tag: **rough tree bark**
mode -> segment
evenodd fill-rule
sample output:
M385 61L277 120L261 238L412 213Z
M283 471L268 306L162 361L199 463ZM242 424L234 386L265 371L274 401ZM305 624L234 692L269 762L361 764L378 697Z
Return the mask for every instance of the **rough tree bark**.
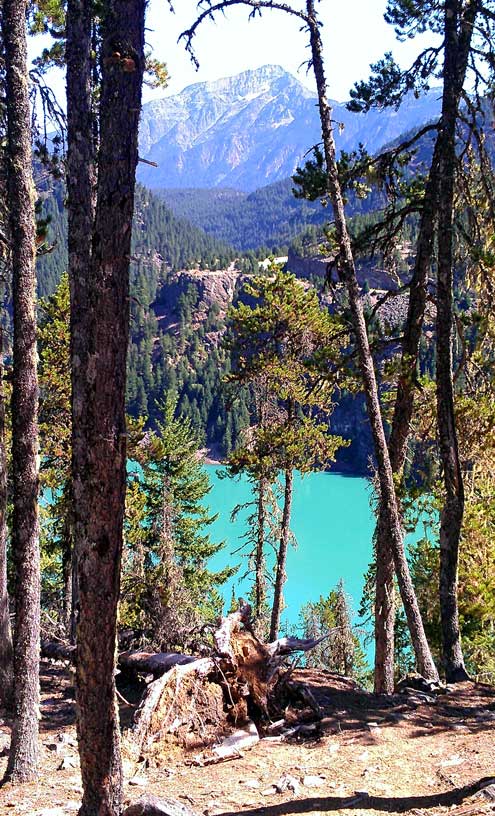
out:
M448 682L457 682L469 679L464 664L460 636L457 583L459 545L464 507L464 490L456 430L452 362L453 292L453 223L456 156L455 140L459 101L462 86L460 76L467 59L478 2L470 3L470 12L463 20L461 4L456 0L446 0L444 11L445 46L444 67L444 91L442 105L441 134L442 144L438 222L437 307L436 335L437 339L436 362L437 426L444 481L445 499L441 514L440 539L440 602L444 667Z
M68 0L66 22L66 75L68 144L67 159L68 263L71 305L70 318L72 417L71 503L74 509L83 490L81 479L84 472L87 452L82 420L86 404L85 393L88 348L87 339L90 331L89 284L96 176L93 133L92 88L92 4L90 0ZM74 537L71 563L71 579L72 589L70 633L71 642L75 643L78 611L77 558ZM77 518L73 518L73 536L77 537Z
M261 476L258 481L257 531L257 535L255 561L255 595L254 624L255 628L259 627L262 620L265 606L266 598L265 559L265 551L266 505L266 493L267 481L265 477Z
M283 600L283 589L286 579L286 569L287 553L290 535L290 524L292 503L293 487L293 472L292 468L288 468L285 472L284 502L281 527L280 541L277 556L277 565L274 589L274 594L270 626L270 632L269 637L271 641L275 641L278 637Z
M24 782L36 779L38 767L39 654L40 622L40 576L38 502L38 427L37 423L38 389L36 361L35 272L35 236L34 189L32 171L31 120L28 82L26 28L27 0L4 0L2 18L6 81L8 181L13 289L13 315L14 319L12 425L13 517L12 542L15 570L15 607L14 654L15 704L11 746L6 776L13 782Z
M356 273L351 245L346 223L343 201L339 182L331 112L327 96L327 89L323 63L320 30L313 0L308 0L306 5L312 57L312 65L316 79L329 194L334 212L335 225L340 254L340 275L347 289L355 337L377 464L380 492L380 510L383 524L388 532L401 594L412 639L419 671L429 680L438 680L438 674L426 638L419 608L404 552L402 529L395 491L392 468L383 426L376 379Z
M13 648L9 609L9 600L7 582L7 457L5 431L5 413L3 332L0 328L0 706L7 708L12 707L14 690L13 679Z
M100 128L97 191L89 272L81 269L73 284L73 307L84 310L82 321L72 329L80 332L79 343L73 342L73 365L79 370L73 381L73 414L75 449L73 456L75 538L79 598L78 603L76 689L78 735L83 787L82 816L113 816L120 812L123 792L119 726L114 681L117 607L119 594L126 465L125 382L129 316L129 270L138 130L144 61L144 30L145 0L107 0L102 18ZM72 10L79 18L84 37L83 65L87 70L89 4L75 4ZM85 208L92 206L86 190ZM86 158L90 153L87 145L83 149Z

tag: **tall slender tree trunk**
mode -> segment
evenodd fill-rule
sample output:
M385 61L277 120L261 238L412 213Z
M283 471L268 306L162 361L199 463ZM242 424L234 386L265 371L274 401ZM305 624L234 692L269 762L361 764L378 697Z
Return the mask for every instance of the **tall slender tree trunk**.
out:
M265 561L265 541L266 519L266 499L267 481L265 477L261 476L258 481L257 514L257 535L255 557L255 626L260 627L264 615L266 598Z
M421 214L414 269L409 289L408 313L405 327L396 397L391 430L388 445L391 466L394 474L400 473L404 465L413 410L420 342L422 333L426 303L428 280L433 250L439 185L439 164L440 142L437 137ZM388 530L380 507L376 538L375 650L374 693L392 694L394 687L394 638L395 616L394 591L394 556L390 546Z
M285 472L284 504L282 517L280 541L277 557L277 564L272 611L271 618L269 639L274 642L278 637L283 600L283 588L287 577L286 572L287 551L289 542L293 487L293 471L290 466Z
M400 372L389 444L389 451L393 473L400 473L404 463L414 403L415 381L426 300L428 276L433 250L434 235L441 195L443 208L450 194L450 208L453 204L453 170L455 162L455 129L461 92L464 84L472 37L473 24L479 9L479 2L471 2L465 13L464 23L459 39L446 42L445 48L452 51L453 45L457 54L453 63L450 55L450 70L444 71L443 84L443 102L441 124L436 141L422 209L414 272L411 280L408 312L403 343ZM393 653L393 640L385 634L387 627L385 623L379 632L380 641L377 645L375 663L375 691L387 691L390 660ZM457 560L453 546L454 558L450 560L445 547L445 582L447 620L456 620L456 611L452 612L452 590L457 576ZM377 557L383 561L383 572L388 574L392 556L386 540L386 530L379 526L377 540ZM452 505L452 518L459 518L459 502L454 498ZM453 495L455 478L451 476L448 494ZM455 624L448 637L453 643L456 639ZM445 127L450 130L453 138L445 140ZM456 655L454 662L458 665L459 651L455 646ZM444 182L452 186L449 194ZM451 229L447 226L447 234L451 236ZM442 389L442 396L449 392ZM448 538L444 531L444 542Z
M74 436L79 442L73 460L75 535L79 596L79 614L77 630L78 659L76 672L78 735L83 786L82 816L113 816L120 812L122 800L122 772L118 715L114 681L117 607L119 594L126 470L125 382L129 318L129 270L138 130L144 62L144 26L145 0L107 0L102 21L102 72L97 194L89 275L74 286L75 305L88 310L81 324L81 357L72 363L79 368L79 375L73 378ZM87 48L85 44L83 63L87 65ZM80 14L89 7L77 5ZM80 294L84 303L76 303ZM78 353L73 342L73 356Z
M395 631L395 611L394 564L393 551L390 545L386 513L380 505L378 511L378 518L376 532L375 558L376 564L375 587L374 630L375 651L374 666L374 693L379 694L392 694L394 690L394 653Z
M7 123L8 186L12 253L14 335L13 346L12 447L13 492L13 518L12 545L15 568L15 615L14 648L15 708L7 778L14 782L24 782L36 779L38 770L39 656L40 625L40 571L38 505L38 427L37 423L38 389L36 360L35 273L35 234L34 191L32 167L31 120L28 82L26 28L27 0L3 0L2 30L5 53Z
M381 509L383 523L388 530L400 591L406 614L419 670L426 678L437 680L438 674L426 638L419 608L404 552L402 531L389 454L383 426L373 360L370 348L357 279L351 245L346 223L343 201L339 181L331 112L327 97L327 88L323 65L321 37L313 0L307 0L307 14L309 22L312 63L317 85L329 194L332 202L337 236L340 252L340 275L347 289L355 336L378 469Z
M12 706L14 698L13 671L13 648L9 609L9 601L7 581L7 460L5 428L5 417L6 413L4 383L4 362L3 330L0 328L0 706L8 709Z
M446 678L450 683L469 679L464 664L460 636L457 583L459 545L464 507L464 486L459 454L455 420L452 362L453 298L453 225L456 154L455 149L455 136L459 99L459 61L462 57L460 45L462 36L461 17L458 0L446 0L444 12L445 42L444 71L444 91L442 107L442 149L438 234L437 295L437 315L436 330L437 344L436 367L437 403L437 425L446 499L441 514L440 537L440 602L443 656ZM471 37L471 29L466 33Z
M73 552L70 520L66 517L63 528L62 555L63 598L62 601L62 613L64 629L66 634L70 640L71 632L71 625L73 601L72 558Z
M68 197L68 260L71 307L70 312L71 375L72 397L72 436L71 493L73 532L73 546L71 570L72 592L72 603L70 625L70 640L75 644L78 613L78 579L76 542L80 537L78 518L75 509L84 494L82 479L85 472L87 451L82 422L86 403L85 391L88 349L87 338L90 332L89 279L94 212L96 175L94 149L94 118L92 110L92 0L68 0L66 20L67 110L68 144L66 177Z

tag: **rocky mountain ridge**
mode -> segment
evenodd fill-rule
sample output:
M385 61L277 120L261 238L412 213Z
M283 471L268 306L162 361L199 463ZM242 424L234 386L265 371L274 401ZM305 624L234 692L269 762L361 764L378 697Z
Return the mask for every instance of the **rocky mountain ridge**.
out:
M321 140L316 96L297 79L278 65L265 66L214 82L197 83L186 88L181 93L144 104L142 112L140 134L140 157L158 163L158 169L141 163L138 173L139 180L150 188L223 187L251 191L291 175L308 150ZM343 125L337 136L338 149L351 150L363 141L372 153L402 133L438 116L440 105L437 91L433 90L420 99L407 98L399 110L384 109L363 114L351 114L342 103L332 102L335 120Z

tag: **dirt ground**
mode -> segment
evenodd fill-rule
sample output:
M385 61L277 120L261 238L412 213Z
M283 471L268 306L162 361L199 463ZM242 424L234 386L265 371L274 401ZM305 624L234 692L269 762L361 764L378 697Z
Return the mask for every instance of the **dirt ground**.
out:
M165 756L156 756L136 766L126 762L125 801L134 801L145 792L177 799L204 816L230 816L238 813L254 816L352 812L356 816L376 816L383 813L468 816L495 812L495 787L481 792L476 785L481 779L495 775L495 688L471 683L460 684L429 703L418 694L396 695L388 700L355 690L350 682L326 672L301 670L298 677L308 683L323 711L323 720L305 741L283 741L278 737L265 738L239 758L206 767L197 766L193 757L176 750ZM42 674L42 771L39 783L16 788L6 784L0 791L0 816L58 816L77 812L81 792L75 736L73 690L64 668L44 662ZM5 770L9 735L8 720L0 720L0 778ZM123 708L124 721L131 712Z

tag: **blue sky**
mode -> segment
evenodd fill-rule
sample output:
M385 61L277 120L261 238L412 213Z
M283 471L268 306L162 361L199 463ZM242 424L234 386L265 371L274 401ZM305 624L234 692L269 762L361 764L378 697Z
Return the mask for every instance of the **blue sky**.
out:
M195 39L196 51L201 67L196 72L182 45L177 44L178 35L192 24L196 11L196 0L174 0L175 14L170 13L167 0L151 0L148 11L146 38L156 58L166 61L171 76L168 89L155 91L145 90L144 99L176 93L192 83L216 79L269 63L278 64L297 76L305 84L313 88L313 78L300 66L308 57L305 38L296 19L280 12L264 13L263 18L248 21L248 8L229 8L225 16L219 15L215 23L208 20L204 22ZM397 43L393 29L382 20L387 0L320 0L319 12L324 25L322 33L324 42L327 73L331 97L340 101L345 100L354 81L368 77L370 63L380 58L386 50L392 50L402 65L408 65L418 51L420 44L419 40ZM64 82L61 76L52 75L49 80L59 96L64 94ZM30 45L31 55L35 55L47 41L37 37ZM304 6L302 0L291 0L295 8Z

